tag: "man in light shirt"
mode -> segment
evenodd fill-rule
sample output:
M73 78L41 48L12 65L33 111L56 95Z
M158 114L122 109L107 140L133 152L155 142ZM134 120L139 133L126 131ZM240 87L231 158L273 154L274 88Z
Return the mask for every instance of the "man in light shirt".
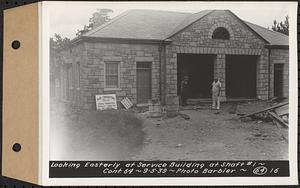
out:
M220 99L221 87L221 83L218 78L215 78L213 83L212 84L212 108L214 109L218 109L219 111L220 107Z

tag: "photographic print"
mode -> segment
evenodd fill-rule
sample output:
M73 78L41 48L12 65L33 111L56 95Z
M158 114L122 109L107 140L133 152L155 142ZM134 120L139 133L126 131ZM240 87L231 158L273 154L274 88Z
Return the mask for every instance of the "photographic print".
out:
M230 182L226 177L296 177L297 114L296 54L296 33L296 3L287 2L150 2L45 2L43 6L43 38L49 63L49 72L44 75L49 87L49 125L47 129L49 149L46 153L49 177L62 183L71 182L67 178L97 178L89 183L96 182L99 177L152 177L156 184L167 184L168 181L157 182L154 177L170 177L170 182L177 177L195 177L199 179L175 181L180 184L217 184L204 177L224 177L218 184ZM269 179L266 184L281 183ZM109 180L100 180L108 185ZM262 180L255 183L264 184Z

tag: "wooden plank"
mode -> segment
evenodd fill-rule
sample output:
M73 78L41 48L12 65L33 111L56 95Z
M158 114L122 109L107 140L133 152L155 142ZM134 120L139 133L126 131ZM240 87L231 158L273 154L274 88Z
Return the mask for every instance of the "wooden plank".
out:
M288 127L288 124L283 121L283 119L281 119L278 115L273 112L271 112L271 111L267 113L270 115L271 115L271 117L283 126L286 127Z
M289 114L289 105L286 105L279 107L274 110L277 115L279 116L283 116Z
M288 102L284 102L286 103L281 103L273 106L271 107L266 108L262 110L251 113L240 117L241 118L249 117L260 113L266 112L270 110L273 110L274 109L288 104Z

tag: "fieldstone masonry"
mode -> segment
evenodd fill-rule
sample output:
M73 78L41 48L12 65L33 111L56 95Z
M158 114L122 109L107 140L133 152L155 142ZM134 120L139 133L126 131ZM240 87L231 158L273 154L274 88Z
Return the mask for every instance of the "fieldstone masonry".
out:
M256 69L257 74L256 88L257 98L263 100L267 100L268 98L269 87L268 86L269 83L268 78L269 75L268 70L268 50L266 49L262 49L262 52L260 56L259 57L257 64L257 71Z
M288 97L289 95L289 50L287 49L271 49L270 52L270 64L271 62L270 69L270 97L273 97L274 95L273 91L274 85L274 64L283 64L283 97Z
M174 75L177 75L177 68L175 65L177 61L177 57L176 54L181 53L204 54L212 54L216 55L214 66L214 75L219 77L223 86L221 92L221 100L226 100L225 87L225 61L226 55L248 55L261 56L257 63L257 96L262 99L268 99L268 82L267 78L268 72L268 64L267 60L268 58L267 49L264 48L265 41L252 32L246 25L237 19L229 11L220 11L216 10L198 21L189 26L182 31L171 37L172 43L167 48L167 76L167 87L166 89L168 94L174 94L174 88L176 92L177 81ZM225 27L230 32L230 40L212 39L213 30L219 26Z
M115 93L118 101L122 100L126 96L134 103L136 103L136 62L152 62L152 98L155 99L155 98L159 99L159 53L157 45L124 44L114 43L86 43L87 55L86 57L87 61L82 63L82 75L81 79L82 89L82 98L84 102L84 109L95 109L95 94L108 94ZM104 63L110 61L119 62L119 66L120 72L119 77L119 88L113 89L106 89L104 83Z
M219 78L220 82L222 83L221 94L220 100L222 101L226 100L225 95L226 97L225 90L226 86L225 85L225 54L218 54L215 59L214 64L214 76L215 78Z
M56 97L66 104L66 108L73 108L77 109L81 107L82 99L81 101L80 80L80 63L84 61L83 56L84 46L83 44L79 44L71 48L66 50L62 52L61 57L58 61L60 65L60 70L58 74L59 83L58 87L59 91L54 92L58 94Z
M177 55L180 53L203 54L212 54L215 56L214 65L214 76L219 77L222 84L221 96L222 100L226 100L225 86L226 75L225 71L226 59L226 55L249 55L257 57L256 86L257 98L264 100L273 96L273 65L276 63L284 63L284 82L285 96L288 96L288 50L282 49L268 49L265 47L266 41L251 30L248 26L229 11L215 10L169 38L170 43L155 43L151 44L132 42L107 42L85 41L77 44L64 52L63 64L69 64L72 70L74 76L69 77L68 79L74 79L73 82L67 81L68 70L62 67L61 74L61 96L65 99L67 99L66 93L72 88L75 94L67 96L69 101L75 101L80 108L87 109L95 109L95 95L100 94L115 93L119 102L125 96L129 98L133 103L137 103L136 74L136 62L152 62L152 99L161 99L162 104L166 104L169 111L176 113L178 112L177 79ZM119 88L111 90L105 88L105 71L104 66L107 61L119 62ZM230 40L212 39L212 32L218 27L225 27L229 32L230 36ZM74 68L78 62L80 67ZM76 86L76 78L79 82ZM72 83L74 87L69 87Z

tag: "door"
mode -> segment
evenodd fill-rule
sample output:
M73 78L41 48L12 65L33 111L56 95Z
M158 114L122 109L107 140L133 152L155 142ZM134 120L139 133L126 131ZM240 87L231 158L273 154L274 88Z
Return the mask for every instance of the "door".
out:
M274 64L274 97L283 97L283 64Z
M153 63L149 62L137 62L136 67L137 72L136 76L137 88L137 103L148 103L148 100L151 99L151 64Z

